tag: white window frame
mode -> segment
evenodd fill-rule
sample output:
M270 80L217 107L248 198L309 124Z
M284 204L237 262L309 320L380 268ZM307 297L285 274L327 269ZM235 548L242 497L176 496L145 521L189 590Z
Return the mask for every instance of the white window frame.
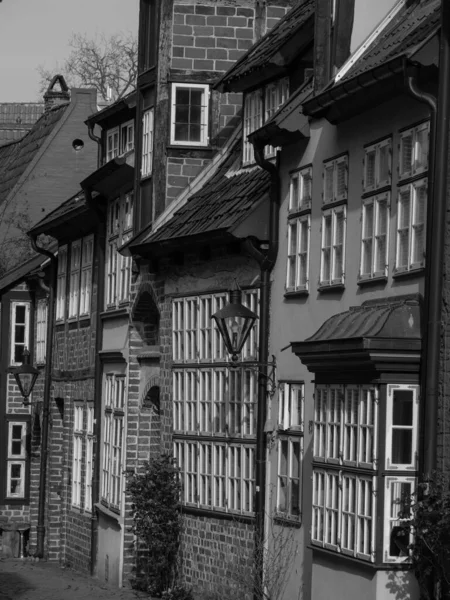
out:
M292 174L290 178L289 201L289 213L295 213L304 210L310 209L312 204L312 187L313 183L312 174L312 166L308 166Z
M123 503L123 485L124 481L123 468L125 441L125 428L126 376L124 370L117 370L112 365L108 365L108 370L104 373L103 412L102 443L102 466L101 489L101 502L120 513Z
M410 496L414 494L416 489L416 478L409 476L389 476L385 477L384 498L384 516L383 539L383 562L388 563L404 563L410 562L410 556L409 551L402 556L394 556L390 554L390 539L393 526L400 526L404 523L407 524L408 518L399 519L398 514L401 508L401 498L397 498L392 502L392 492L395 485L410 485L410 492L408 495L408 501L411 500ZM413 532L409 527L408 541L406 545L412 544Z
M46 360L46 344L47 330L48 308L47 300L43 299L39 299L37 302L36 313L36 344L35 342L36 350L36 364L44 364Z
M85 468L84 502L84 509L88 512L92 512L92 480L94 468L94 425L95 421L94 414L94 406L93 402L88 402L86 406L86 417L87 421L86 426L86 439Z
M94 236L90 235L82 239L81 269L80 282L80 299L79 316L89 316L91 309L92 277L93 260L94 250Z
M251 133L263 125L263 92L261 88L252 92L245 94L244 99L243 135L243 166L255 163L255 159L253 145L249 142L248 137Z
M323 210L322 215L321 252L320 278L319 285L321 287L344 284L345 278L346 244L347 205L339 205L339 206ZM337 217L341 212L343 216L343 221L342 244L337 244ZM326 243L327 235L327 220L331 215L330 240L330 245ZM329 278L325 278L325 266L326 254L329 254ZM337 250L342 246L341 261L337 260L338 254ZM338 268L342 273L338 277Z
M290 519L301 520L302 510L302 476L303 454L303 436L283 436L278 439L278 464L277 487L277 514ZM294 463L293 459L294 451L294 446L298 446L298 472L294 472ZM282 468L282 446L286 445L287 451L286 455L285 468ZM298 494L297 500L298 505L294 508L293 501L294 487L296 483Z
M107 211L106 267L105 272L105 309L109 310L117 308L129 302L130 297L132 261L131 257L122 256L117 249L130 239L132 234L134 202L134 197L132 192L123 195L110 202Z
M56 321L62 321L65 319L66 301L66 289L67 267L67 258L68 254L67 249L68 249L67 245L59 246L58 253L57 280L56 309Z
M74 407L73 445L72 468L72 492L71 497L73 506L77 508L81 508L82 472L83 470L83 451L84 427L84 404L81 402L75 402Z
M430 126L430 122L428 121L419 125L400 132L399 165L399 178L403 179L421 174L427 172L428 168L429 144ZM411 141L411 147L409 160L405 160L405 140L409 138ZM426 148L424 149L420 142L420 137L424 134L426 141ZM419 160L421 155L425 151L426 158L422 161Z
M120 155L126 154L134 149L134 120L130 120L120 125Z
M303 382L280 382L279 386L278 401L278 428L285 431L288 430L303 431L304 425L304 401L305 387Z
M386 469L403 471L408 470L414 471L417 469L418 459L419 401L419 385L395 384L388 384L386 394ZM394 395L396 391L404 391L411 392L412 396L412 400L411 413L412 421L411 425L399 425L393 423ZM392 449L393 436L395 430L402 430L411 431L411 461L408 463L397 463L393 462Z
M289 77L284 77L265 86L264 93L264 122L268 121L287 100L289 96ZM274 158L279 148L268 145L265 148L265 158Z
M294 218L288 219L288 250L287 261L286 292L299 291L308 291L309 287L309 268L310 246L311 216L309 214Z
M174 145L193 146L207 146L209 142L209 100L210 94L209 85L204 84L186 83L172 83L171 98L171 118L170 143ZM176 137L176 124L175 120L177 104L176 103L176 95L178 89L185 89L202 90L202 102L200 114L200 121L199 125L200 129L200 140L178 140Z
M348 155L343 155L324 162L323 169L323 188L322 199L324 205L347 200L348 196ZM341 174L343 177L343 186L339 188L339 180Z
M25 421L8 421L7 471L6 490L6 498L14 499L26 497L27 476L27 457L26 438L29 424ZM19 441L18 437L13 438L13 427L20 427L21 431L20 440L20 452L13 452L12 444ZM21 476L13 476L13 467L20 467ZM18 488L13 493L11 490L13 480L19 481Z
M82 253L82 240L80 239L71 243L70 268L69 297L69 304L68 319L74 319L78 318L79 314L80 290L81 255Z
M372 192L381 188L386 187L391 185L392 171L392 141L390 137L373 144L365 147L364 167L363 190L365 193ZM387 153L388 168L387 169L387 177L381 179L381 161L383 152ZM373 182L369 182L368 171L370 162L369 159L372 155L374 160L373 167Z
M370 562L375 562L376 516L376 485L377 479L369 474L345 472L341 470L330 470L313 467L313 485L311 541L314 546L318 546ZM354 498L350 499L347 495L346 481L352 481Z
M397 211L396 254L395 267L395 272L400 272L423 268L425 264L426 236L427 203L428 199L428 180L424 178L398 188ZM407 239L408 252L407 259L407 265L399 264L400 259L401 237L406 235ZM425 197L423 211L423 222L420 222L418 216L418 198L419 190L425 187ZM409 194L409 218L407 223L403 223L403 205L402 194ZM418 231L422 231L423 247L417 248L414 247ZM421 255L420 260L413 260L414 254Z
M119 127L115 127L106 131L106 163L118 156L120 152L120 131Z
M362 224L361 247L360 279L382 277L386 277L388 273L389 241L390 205L390 191L363 199L362 204ZM384 239L384 252L383 267L377 264L377 257L379 250L383 243ZM367 222L367 211L372 209L372 227L368 231ZM382 205L384 205L386 213L385 224L385 231L381 229L383 221L381 217ZM365 269L366 260L371 263L368 271Z
M22 346L22 353L25 349L29 349L30 333L30 302L24 301L11 301L11 316L10 347L10 365L18 366L22 364L22 359L15 361L15 352L16 346ZM16 341L16 310L18 307L25 307L25 312L24 314L25 320L23 325L24 329L24 343ZM23 326L20 322L17 326Z
M151 175L153 170L153 156L154 134L154 108L151 108L143 112L142 121L142 152L141 173L141 177L146 177Z

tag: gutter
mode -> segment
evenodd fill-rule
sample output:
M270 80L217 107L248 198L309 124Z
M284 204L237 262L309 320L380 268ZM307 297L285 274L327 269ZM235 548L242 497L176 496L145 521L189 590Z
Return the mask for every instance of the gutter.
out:
M260 592L264 583L264 565L261 551L265 547L266 469L266 435L264 430L267 414L269 341L270 312L270 275L277 259L279 242L280 179L277 166L264 158L264 144L255 140L254 147L256 161L258 166L270 173L271 181L269 195L270 203L268 252L264 255L251 239L246 240L245 245L246 249L259 264L261 269L260 317L259 348L257 433L256 440L255 509L256 522L255 535L255 567L254 600L261 598Z
M50 260L50 277L47 326L47 339L43 403L42 431L41 446L39 484L38 509L37 532L37 540L35 558L44 558L45 520L46 491L49 428L50 401L52 378L53 346L53 325L55 317L55 296L57 272L57 258L53 253L37 245L35 234L30 237L33 249L38 253L48 257Z

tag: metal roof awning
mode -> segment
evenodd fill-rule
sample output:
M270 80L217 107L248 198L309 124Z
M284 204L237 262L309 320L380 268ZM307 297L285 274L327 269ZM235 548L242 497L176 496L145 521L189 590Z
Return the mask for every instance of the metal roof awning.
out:
M420 297L415 296L393 297L376 301L369 301L358 307L352 307L347 311L337 314L326 320L316 333L302 342L291 342L292 350L311 372L333 372L346 373L357 370L379 372L417 372L419 368L422 343L420 305Z

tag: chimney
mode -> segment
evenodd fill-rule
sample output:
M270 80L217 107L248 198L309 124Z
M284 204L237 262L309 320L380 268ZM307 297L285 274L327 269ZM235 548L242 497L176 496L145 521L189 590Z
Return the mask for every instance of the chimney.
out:
M45 111L46 113L54 107L60 104L64 104L70 101L70 96L69 89L67 85L63 76L58 74L53 77L44 95Z
M336 72L349 57L354 18L355 0L316 0L315 35L314 62L314 90L316 94L327 85Z

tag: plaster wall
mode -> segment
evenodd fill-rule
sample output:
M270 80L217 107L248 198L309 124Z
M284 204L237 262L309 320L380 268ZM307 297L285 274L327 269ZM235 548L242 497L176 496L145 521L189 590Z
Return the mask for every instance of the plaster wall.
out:
M337 590L337 598L360 597L368 598L367 577L358 574L357 567L350 566L348 574L337 572L336 568L313 565L311 551L307 549L310 539L311 518L312 434L314 399L313 377L287 346L294 341L303 341L316 332L326 319L364 301L383 297L424 292L423 271L407 277L393 278L397 211L396 207L399 151L399 130L414 125L428 117L428 113L420 104L406 96L401 96L336 127L324 120L311 121L311 139L283 148L281 155L281 177L280 242L278 258L272 276L271 303L270 350L277 360L277 380L305 381L305 397L302 513L303 521L298 534L300 552L295 562L301 565L303 584L308 590L312 584L312 599L317 600L328 597L330 589ZM361 202L363 171L364 146L388 136L393 136L392 177L389 246L389 267L387 281L358 285L361 241ZM323 161L348 152L349 162L345 272L345 290L319 292L318 287L320 269ZM288 236L287 231L290 172L311 164L313 169L312 204L310 240L309 295L285 296ZM373 598L396 597L387 583L381 595L378 583L372 585ZM270 485L276 487L277 453L274 448L270 454L271 470ZM274 425L278 409L278 399L276 394L269 405L269 417ZM285 593L285 598L295 598L297 579L293 579L292 587ZM355 578L347 577L355 572Z

